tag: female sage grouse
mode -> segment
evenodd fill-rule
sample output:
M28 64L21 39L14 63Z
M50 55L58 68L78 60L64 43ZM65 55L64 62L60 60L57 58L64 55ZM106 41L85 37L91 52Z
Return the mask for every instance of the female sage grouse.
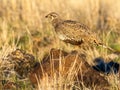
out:
M48 15L44 16L49 19L50 23L51 21L53 28L54 26L55 32L56 32L58 37L63 41L67 43L69 43L73 45L76 45L80 46L82 44L88 44L86 45L92 44L101 45L105 47L105 48L112 49L110 48L109 48L102 44L99 40L94 32L93 32L85 25L76 21L69 20L65 20L61 19L61 18L57 13L53 12L49 13Z

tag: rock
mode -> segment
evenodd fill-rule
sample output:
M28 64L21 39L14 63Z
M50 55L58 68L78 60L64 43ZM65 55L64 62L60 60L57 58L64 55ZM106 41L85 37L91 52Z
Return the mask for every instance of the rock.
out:
M16 75L20 78L26 78L29 73L33 67L35 63L35 59L33 55L28 53L25 51L20 49L16 49L16 50L10 53L7 57L6 61L10 63L7 64L12 67L8 70L10 71L13 70L18 74Z
M94 89L95 88L99 90L110 90L106 88L110 87L108 82L105 78L104 76L100 75L100 73L93 69L92 66L87 63L86 56L83 54L76 52L78 51L73 51L69 53L58 49L51 49L50 54L39 63L38 61L34 67L34 69L29 76L30 79L33 85L37 85L38 83L38 81L37 80L41 80L45 77L46 73L50 78L53 78L55 74L57 74L58 78L60 74L65 80L70 81L66 79L70 79L74 81L75 82L79 82L77 83L73 83L76 85L80 85L81 87L79 88L81 88L83 83L85 87ZM37 79L36 78L37 76ZM71 78L68 78L69 77Z
M116 62L112 61L107 62L103 62L106 61L102 58L100 57L98 58L97 58L93 61L95 61L97 65L94 65L93 67L96 71L103 72L105 74L111 74L109 73L117 74L119 72L120 64Z

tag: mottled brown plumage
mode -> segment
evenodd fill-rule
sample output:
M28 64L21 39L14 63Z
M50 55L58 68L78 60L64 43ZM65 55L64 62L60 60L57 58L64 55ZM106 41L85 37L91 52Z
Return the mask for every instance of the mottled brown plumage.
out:
M98 40L95 38L97 38L95 34L96 33L94 33L91 31L90 30L87 26L83 24L76 21L69 20L65 20L61 19L59 15L57 13L53 12L49 13L46 17L47 18L50 20L53 26L54 27L57 34L60 39L68 43L75 45L81 45L83 43L94 43L99 44Z
M96 34L97 33L92 32L87 26L79 22L70 20L63 20L57 13L53 12L52 12L50 13L47 15L46 14L46 18L48 18L50 22L51 22L53 27L54 27L55 31L56 32L58 37L63 41L67 43L69 43L73 45L77 45L80 46L82 44L87 44L85 45L93 44L105 46L104 47L109 49L111 48L106 47L107 46L100 42L100 41Z

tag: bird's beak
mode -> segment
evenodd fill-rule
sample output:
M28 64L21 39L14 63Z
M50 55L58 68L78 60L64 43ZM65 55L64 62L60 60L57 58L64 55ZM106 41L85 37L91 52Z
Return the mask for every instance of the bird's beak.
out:
M49 17L47 16L46 14L45 18Z

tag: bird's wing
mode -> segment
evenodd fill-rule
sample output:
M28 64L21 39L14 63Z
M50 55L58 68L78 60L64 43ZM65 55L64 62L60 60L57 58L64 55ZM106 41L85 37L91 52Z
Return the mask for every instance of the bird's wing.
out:
M58 33L59 34L64 36L59 36L63 39L69 39L77 41L82 41L80 40L84 41L84 39L88 38L91 34L91 33L88 27L85 25L78 22L69 20L66 20L64 21L58 25L55 29Z

